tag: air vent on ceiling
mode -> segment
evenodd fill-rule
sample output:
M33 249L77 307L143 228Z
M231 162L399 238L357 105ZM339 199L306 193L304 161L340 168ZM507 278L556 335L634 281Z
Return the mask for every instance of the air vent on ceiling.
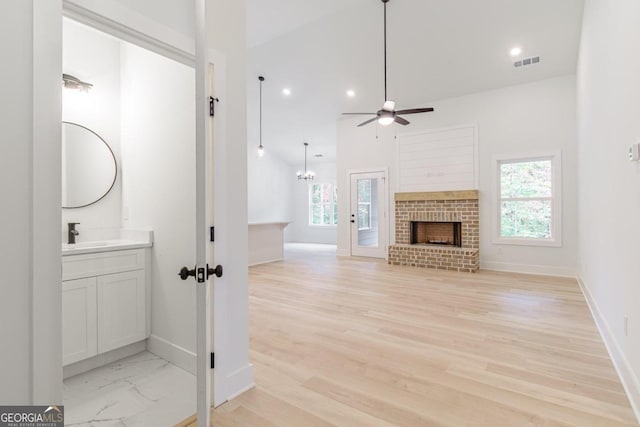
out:
M520 60L514 62L514 67L518 68L533 65L540 63L540 57L538 56L534 56L536 57L527 58Z
M315 157L319 158L323 157L323 154L316 154Z

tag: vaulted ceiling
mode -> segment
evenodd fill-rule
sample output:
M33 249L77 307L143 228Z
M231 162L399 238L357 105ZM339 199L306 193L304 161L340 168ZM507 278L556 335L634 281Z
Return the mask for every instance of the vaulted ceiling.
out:
M247 0L249 58L248 81L248 127L249 145L258 145L258 75L264 75L263 141L267 149L293 165L302 162L302 141L310 141L310 154L323 153L327 162L335 159L336 124L341 112L378 110L383 102L383 65L382 4L380 0ZM582 17L583 0L391 0L388 4L388 55L389 97L397 102L399 108L417 106L436 100L568 74L575 73ZM540 56L542 63L524 68L515 68L509 50L514 46L522 46L523 57ZM345 95L349 88L357 93L352 99ZM290 88L291 96L281 94L284 87Z

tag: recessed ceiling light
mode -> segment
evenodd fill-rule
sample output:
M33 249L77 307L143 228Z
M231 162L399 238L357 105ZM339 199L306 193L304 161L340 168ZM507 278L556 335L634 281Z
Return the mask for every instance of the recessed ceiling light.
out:
M288 88L284 88L282 92L285 96L287 96L291 95L291 90Z
M353 90L347 90L346 95L347 93L347 96L351 98L355 97L355 91Z
M513 47L510 51L510 55L516 57L514 56L519 56L522 52L522 48L520 47Z

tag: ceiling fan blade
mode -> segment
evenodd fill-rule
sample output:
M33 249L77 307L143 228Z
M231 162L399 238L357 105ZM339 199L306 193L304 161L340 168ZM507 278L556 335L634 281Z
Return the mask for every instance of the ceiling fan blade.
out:
M396 115L395 120L395 122L404 126L405 126L411 123L407 120L401 117Z
M418 108L414 109L408 109L396 111L397 114L405 114L403 115L409 114L424 113L428 112L432 112L435 110L432 108Z
M377 113L373 113L369 112L371 113L342 113L342 115L374 115Z
M384 106L383 104L382 110L389 111L394 111L395 107L395 102L393 101L387 100L389 101L385 101Z
M373 122L377 120L377 117L373 117L375 118L372 118L366 121L359 124L358 127L361 127L368 124Z

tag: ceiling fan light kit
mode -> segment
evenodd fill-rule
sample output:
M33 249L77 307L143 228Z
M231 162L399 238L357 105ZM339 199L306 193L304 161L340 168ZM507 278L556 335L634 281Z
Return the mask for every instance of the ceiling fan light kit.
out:
M375 113L342 113L345 115L376 115L372 119L368 119L357 126L360 127L376 121L381 125L386 126L396 123L405 126L411 123L407 120L399 116L402 115L431 112L435 110L432 108L420 108L400 110L395 110L395 102L388 99L387 92L387 4L391 0L381 0L384 6L384 98L385 98L383 107Z

